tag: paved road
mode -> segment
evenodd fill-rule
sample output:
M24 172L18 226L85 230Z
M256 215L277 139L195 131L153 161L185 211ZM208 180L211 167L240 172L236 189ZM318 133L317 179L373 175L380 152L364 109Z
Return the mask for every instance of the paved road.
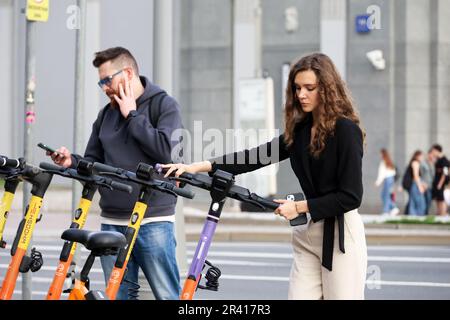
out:
M366 299L450 299L450 246L369 246L369 265L366 289ZM219 292L200 290L196 293L195 299L263 299L286 299L290 266L292 258L290 245L286 243L214 242L207 259L222 270ZM44 265L41 270L33 274L33 299L44 299L56 266L63 240L52 240L35 238L34 244L44 255ZM92 288L104 289L103 277L99 261L95 262L91 275ZM7 266L9 262L9 250L0 250L0 280L5 275ZM21 275L17 284L14 299L21 299ZM190 241L187 245L188 257L192 257L196 244ZM87 251L82 250L82 258L87 257Z

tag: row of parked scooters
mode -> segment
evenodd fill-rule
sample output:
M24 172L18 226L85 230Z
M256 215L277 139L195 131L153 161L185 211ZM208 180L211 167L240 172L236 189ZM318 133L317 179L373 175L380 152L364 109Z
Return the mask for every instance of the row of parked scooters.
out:
M263 211L277 208L279 204L252 193L248 189L235 185L233 174L218 170L213 175L184 173L179 177L171 177L167 180L162 178L164 173L160 165L152 166L141 162L134 172L100 163L80 160L76 168L65 168L44 161L37 167L27 163L23 158L16 159L0 156L0 179L4 180L4 192L0 208L0 246L5 249L7 244L3 237L4 230L17 187L21 182L32 184L31 197L24 216L18 227L15 238L11 246L11 260L0 290L0 300L8 300L12 298L19 273L39 271L43 263L42 254L34 248L27 254L35 225L40 220L42 203L54 175L76 180L82 184L83 188L78 207L75 211L69 228L61 233L61 237L64 241L57 267L46 297L47 300L59 300L63 292L69 293L69 300L114 300L125 275L127 265L143 218L148 206L151 192L155 190L191 199L196 195L185 187L187 184L210 192L211 203L199 241L185 281L181 296L182 300L192 300L197 288L217 291L220 270L206 260L209 249L226 199L231 198L258 206ZM139 186L140 191L129 220L125 234L109 231L93 231L83 230L94 195L99 187L131 193L133 189L127 182L131 182ZM115 265L104 292L99 290L89 290L89 273L96 257L103 255L117 255ZM74 264L73 260L77 243L81 243L90 253L84 264L79 276L73 279L71 287L64 290L66 279L74 275ZM300 215L297 219L289 221L292 226L306 223L305 215ZM205 264L211 266L205 275L206 281L205 287L199 284ZM135 283L133 288L136 299L139 286Z

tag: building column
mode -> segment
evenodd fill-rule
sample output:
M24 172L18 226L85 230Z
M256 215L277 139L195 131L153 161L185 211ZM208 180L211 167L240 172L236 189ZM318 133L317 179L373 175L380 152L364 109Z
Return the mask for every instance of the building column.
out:
M343 79L346 79L346 59L347 37L346 13L347 1L345 0L321 0L321 6L320 13L321 11L320 40L320 51L330 57L336 66Z
M450 2L446 0L438 0L437 9L437 37L436 60L432 62L436 64L435 68L436 72L436 109L437 113L436 122L436 126L434 129L437 133L435 141L443 145L444 151L448 156L450 153L450 125L449 127L450 112L450 35L448 31L450 28L450 21L448 18L450 15Z
M233 13L234 17L233 26L233 89L234 93L233 106L233 127L237 128L240 122L239 115L239 80L260 77L262 68L261 37L261 9L260 0L233 0Z
M405 39L399 40L401 46L404 42L406 55L405 60L405 74L406 86L405 101L406 105L405 112L405 130L406 142L404 147L406 160L409 160L414 151L418 149L425 151L430 147L430 122L431 108L429 99L431 86L430 75L430 68L432 63L430 55L431 35L430 29L431 11L431 6L429 1L414 0L408 0L405 4L406 21L405 30Z
M178 9L172 0L155 0L154 3L154 63L153 67L154 71L154 82L163 88L169 95L174 95L176 87L174 83L175 65L178 61L174 48L175 29L174 28L174 16ZM177 241L176 256L182 281L187 272L187 263L185 225L183 210L183 201L182 197L178 197L175 217L176 221L175 226L175 236Z
M13 112L14 108L13 89L13 64L10 62L13 60L14 40L13 16L14 8L13 0L0 1L0 39L2 39L2 45L0 48L0 71L0 85L2 89L2 93L0 96L0 104L2 112L0 119L0 127L7 137L10 136L14 129ZM0 145L1 155L12 157L17 156L13 154L11 139L0 139Z

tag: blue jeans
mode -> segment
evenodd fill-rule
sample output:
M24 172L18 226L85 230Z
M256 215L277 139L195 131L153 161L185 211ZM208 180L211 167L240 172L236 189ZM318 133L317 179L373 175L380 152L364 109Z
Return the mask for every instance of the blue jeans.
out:
M413 181L410 192L409 207L408 209L409 215L414 215L421 216L425 215L426 205L425 198L424 194L420 193L419 189L415 181L414 183Z
M129 289L133 289L133 285L125 281L125 279L134 283L138 283L138 271L140 266L147 280L154 295L157 300L175 300L179 299L180 293L180 280L179 271L176 260L176 242L174 234L174 224L171 222L153 222L141 225L133 250L127 265L127 271L116 298L118 300L128 300L133 298L128 295ZM107 283L116 260L116 256L102 256L101 261L106 283ZM125 233L126 226L102 224L101 230Z
M392 188L394 184L394 177L389 177L384 179L381 195L382 200L383 204L383 213L388 213L393 209L396 207L393 201L392 202L391 194Z
M425 212L427 216L429 214L430 206L431 208L432 198L432 190L429 186L425 192L424 194L425 198L426 208Z

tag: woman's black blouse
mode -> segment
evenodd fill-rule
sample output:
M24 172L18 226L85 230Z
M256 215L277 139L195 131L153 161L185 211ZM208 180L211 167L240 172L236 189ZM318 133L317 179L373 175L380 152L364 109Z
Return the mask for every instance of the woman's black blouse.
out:
M363 136L360 127L349 119L341 118L337 120L334 135L327 137L325 149L321 153L318 158L314 158L309 151L312 123L312 116L309 115L295 127L293 144L288 148L284 141L284 134L267 143L252 149L222 156L210 160L213 166L212 172L218 169L235 174L240 174L256 170L263 167L289 158L294 172L306 197L311 218L315 222L324 219L324 227L322 257L322 265L331 272L334 243L334 236L335 220L338 220L339 240L339 249L345 253L344 242L344 213L359 208L363 195L362 174Z

